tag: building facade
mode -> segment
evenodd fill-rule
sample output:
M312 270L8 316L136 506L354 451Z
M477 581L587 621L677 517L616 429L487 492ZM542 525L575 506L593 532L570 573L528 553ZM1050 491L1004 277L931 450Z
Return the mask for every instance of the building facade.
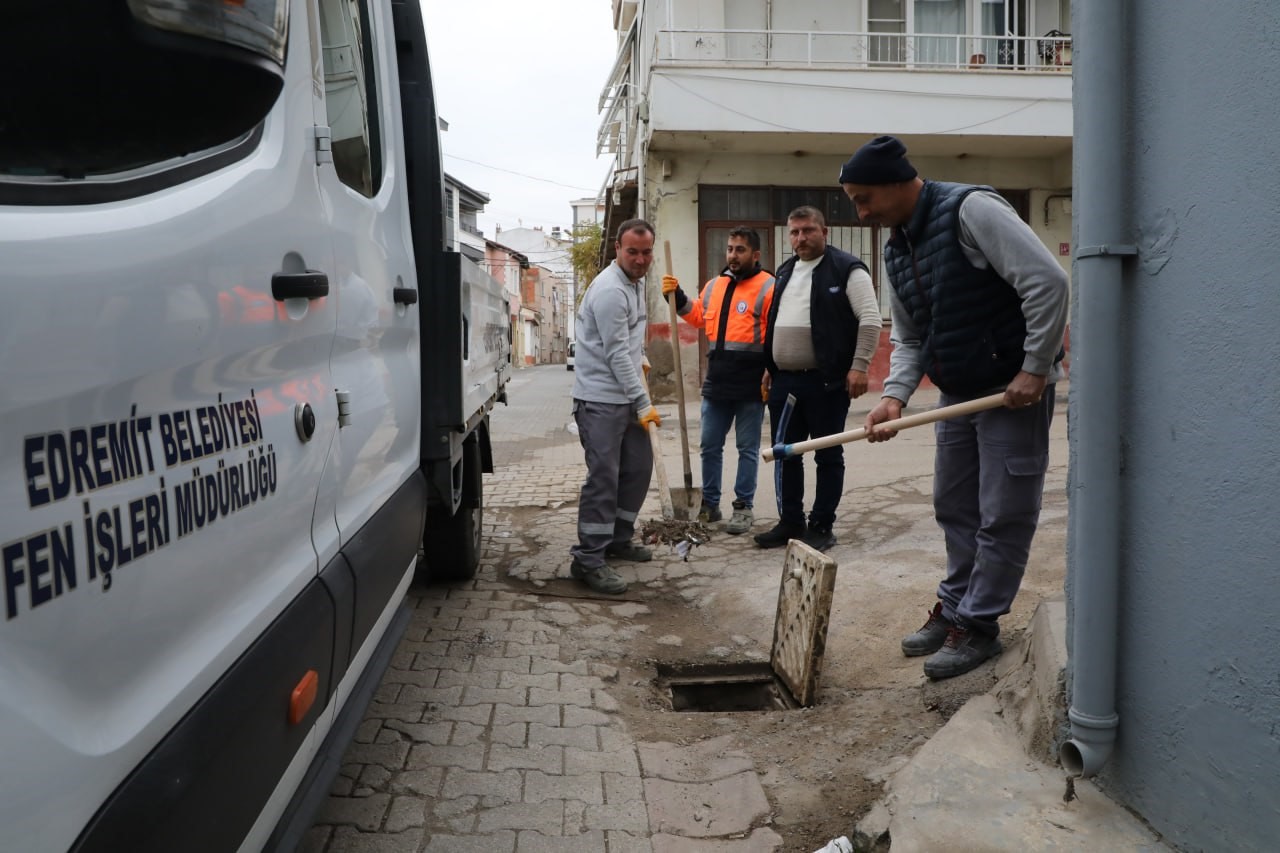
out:
M786 214L804 203L825 211L832 243L866 259L888 316L879 229L862 227L836 181L840 165L858 146L880 134L895 134L907 144L910 158L924 178L988 184L1004 193L1064 265L1069 268L1072 130L1070 25L1068 0L686 0L613 0L620 52L603 89L598 149L615 157L604 200L606 232L633 215L649 219L659 231L658 275L663 271L662 243L670 242L675 273L691 291L720 270L728 230L742 223L761 232L763 265L774 269L791 253L785 232ZM650 357L658 371L671 370L669 324L652 322ZM696 338L683 332L687 384L697 383ZM654 321L668 315L654 286L649 297Z
M1076 0L1075 12L1080 61L1076 67L1076 249L1075 253L1068 586L1072 732L1064 757L1083 763L1112 796L1134 809L1179 850L1272 851L1280 834L1280 672L1270 634L1277 614L1280 456L1275 437L1280 418L1280 293L1272 278L1280 263L1280 243L1274 237L1280 120L1268 106L1280 80L1275 34L1280 31L1280 9L1273 3L1246 3L1226 14L1213 4L1170 4L1155 0Z

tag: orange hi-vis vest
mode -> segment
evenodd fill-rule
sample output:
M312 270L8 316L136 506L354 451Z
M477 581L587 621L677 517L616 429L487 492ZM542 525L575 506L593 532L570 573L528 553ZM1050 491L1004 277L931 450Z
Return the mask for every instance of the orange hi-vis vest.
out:
M712 345L712 352L724 352L763 353L766 327L774 289L774 276L766 270L759 270L748 278L736 282L727 272L707 282L702 288L697 299L688 302L681 316L689 324L703 329Z

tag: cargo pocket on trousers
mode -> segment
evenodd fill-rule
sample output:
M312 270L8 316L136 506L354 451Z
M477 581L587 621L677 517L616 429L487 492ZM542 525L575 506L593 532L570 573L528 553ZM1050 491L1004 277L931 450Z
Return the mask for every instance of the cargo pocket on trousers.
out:
M1048 453L1005 457L1006 485L1001 503L1004 514L1034 514L1039 512L1042 500L1044 476L1047 467Z

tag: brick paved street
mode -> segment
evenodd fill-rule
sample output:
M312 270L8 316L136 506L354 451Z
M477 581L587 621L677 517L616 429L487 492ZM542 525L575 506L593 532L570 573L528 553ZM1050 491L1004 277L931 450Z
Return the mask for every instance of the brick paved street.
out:
M492 413L496 473L485 476L485 553L477 579L464 584L411 586L412 623L340 768L342 772L301 849L307 853L390 853L428 851L652 851L656 853L808 853L849 828L880 794L884 781L969 697L995 683L990 667L936 686L922 677L919 661L902 657L897 640L917 627L937 584L942 544L931 515L933 430L914 430L873 449L862 443L846 451L846 485L832 555L840 565L819 704L798 717L782 712L751 715L673 713L653 685L655 659L768 661L782 554L755 549L748 538L717 535L686 563L667 546L657 547L652 563L616 565L632 587L623 597L594 596L567 577L568 549L575 539L577 495L585 469L569 411L573 374L556 365L517 370L509 390L512 404ZM1061 594L1065 532L1065 417L1059 417L1034 561L1008 622L1011 638L1026 626L1039 600ZM680 442L674 404L662 404L665 466L673 483L681 482ZM770 467L761 467L756 498L757 532L777 519ZM697 397L688 404L695 482L699 481ZM661 517L655 477L640 520ZM872 402L871 395L855 401L846 428L857 427ZM928 408L937 398L921 391L912 410ZM724 484L731 486L736 461L726 454Z
M637 745L620 719L611 688L619 677L605 650L629 638L628 619L648 610L639 602L541 597L513 590L507 578L519 578L541 587L563 571L576 523L576 501L583 471L580 446L569 431L571 371L545 366L518 371L509 391L513 404L493 413L495 474L485 476L486 552L477 581L463 585L411 587L412 623L346 756L337 784L302 848L307 853L398 853L402 851L603 851L629 853L691 850L695 839L721 839L715 850L767 851L776 849L779 838L767 828L751 828L770 808L745 755L713 756L709 776L690 775L686 765L672 760L670 744ZM664 566L659 560L640 568L648 581L660 582ZM706 818L711 811L725 814L720 826ZM584 651L569 634L595 646Z

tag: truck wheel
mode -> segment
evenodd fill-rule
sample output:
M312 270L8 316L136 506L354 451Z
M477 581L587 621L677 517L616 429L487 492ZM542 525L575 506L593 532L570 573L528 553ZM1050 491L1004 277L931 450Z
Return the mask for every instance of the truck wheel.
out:
M437 581L461 581L475 578L482 549L481 541L483 522L483 491L482 462L479 442L474 436L463 446L463 499L456 513L449 515L442 511L432 510L428 514L423 543L430 579Z

